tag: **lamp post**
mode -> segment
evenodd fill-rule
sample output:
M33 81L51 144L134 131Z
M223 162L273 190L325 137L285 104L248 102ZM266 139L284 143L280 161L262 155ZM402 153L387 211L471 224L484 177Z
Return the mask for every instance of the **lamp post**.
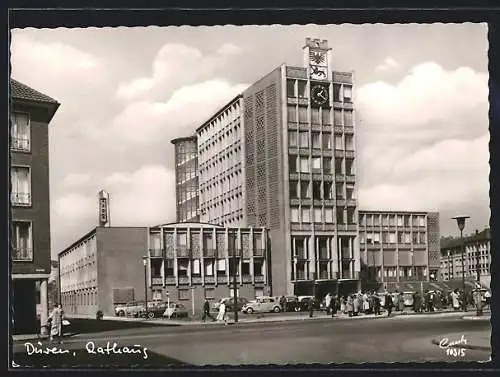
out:
M232 237L230 240L230 250L232 251L233 273L232 285L233 287L233 299L234 303L233 307L234 315L234 322L238 324L238 310L237 306L238 301L237 292L237 271L238 267L237 263L235 243L235 235L234 231L231 231Z
M148 307L147 288L147 264L148 258L147 256L143 256L142 261L143 259L144 273L144 284L145 302L145 315L147 319L148 317Z
M410 251L411 261L410 260L411 266L411 279L412 281L415 277L415 273L414 258L414 252L413 247Z
M480 262L480 247L479 232L480 231L476 230L476 267L477 281L479 285L480 283L480 277L481 273Z
M462 278L463 300L463 310L466 311L467 306L466 301L465 280L465 268L464 253L465 245L463 239L463 230L465 226L466 219L471 218L468 216L456 216L456 217L451 218L456 220L457 221L457 225L460 231L461 246L461 250L462 272Z

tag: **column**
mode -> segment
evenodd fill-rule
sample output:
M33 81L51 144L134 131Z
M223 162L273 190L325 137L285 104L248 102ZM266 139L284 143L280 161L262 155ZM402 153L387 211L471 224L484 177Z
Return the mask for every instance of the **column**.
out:
M253 286L254 284L255 286L255 280L254 261L254 253L253 234L253 227L250 227L249 238L249 243L250 263L250 272Z
M43 326L43 325L47 323L48 315L48 305L47 286L48 282L47 279L43 279L40 284L40 304L41 308L40 325ZM41 327L41 330L45 328Z
M327 269L328 279L332 279L332 268L331 264L333 259L333 256L331 251L331 247L330 242L331 244L331 239L329 238L327 238L327 254L328 258Z
M341 279L343 278L343 274L342 255L342 237L337 237L337 241L338 249L337 253L339 261L338 265L339 267L339 272L338 270L339 275L339 279Z
M211 229L212 235L212 250L214 250L214 257L215 255L214 261L213 270L214 282L216 288L218 284L218 277L217 273L219 257L218 252L216 240L216 230L217 229L213 228Z

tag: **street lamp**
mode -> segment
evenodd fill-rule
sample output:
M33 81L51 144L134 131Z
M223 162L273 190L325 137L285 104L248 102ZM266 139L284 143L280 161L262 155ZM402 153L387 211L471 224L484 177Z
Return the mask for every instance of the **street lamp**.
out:
M462 282L463 296L464 294L463 301L463 310L466 311L466 301L465 280L465 268L464 253L465 245L463 239L463 230L465 226L466 219L471 218L468 216L456 216L456 217L451 218L456 220L457 221L457 225L460 231L461 247L462 272Z
M144 284L145 302L145 315L147 319L148 317L148 308L147 289L147 264L148 258L147 256L143 256L142 258L144 269Z
M238 264L236 256L236 249L235 245L236 241L236 235L234 231L231 231L232 237L230 240L230 249L232 252L233 275L232 283L233 287L233 297L234 303L233 307L234 311L234 322L238 324L238 311L237 284L237 274Z

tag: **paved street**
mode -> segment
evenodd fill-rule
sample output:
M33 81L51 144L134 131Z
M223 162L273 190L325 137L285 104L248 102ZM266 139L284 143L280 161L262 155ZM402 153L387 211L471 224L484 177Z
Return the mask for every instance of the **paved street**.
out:
M79 335L65 340L61 348L75 350L75 358L85 352L85 344L90 340L97 346L106 347L106 341L116 342L118 347L139 345L151 353L149 361L156 357L156 363L162 362L160 356L175 362L194 365L239 364L343 363L380 362L441 361L480 361L488 359L490 351L465 349L465 356L446 355L446 351L433 343L447 337L449 342L459 341L463 337L468 345L475 344L485 346L489 345L490 325L487 321L467 321L457 316L436 316L416 316L355 320L322 319L274 323L249 323L234 325L186 326L172 327L156 326L148 328L110 331L98 334ZM131 364L148 362L138 350L137 354L130 355L126 362ZM14 352L25 352L24 342L15 342ZM112 354L103 359L105 363L114 363L117 356Z

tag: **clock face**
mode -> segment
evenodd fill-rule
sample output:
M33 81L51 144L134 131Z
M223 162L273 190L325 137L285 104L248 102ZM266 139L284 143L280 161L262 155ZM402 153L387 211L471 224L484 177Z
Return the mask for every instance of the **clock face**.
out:
M328 105L329 101L329 92L328 87L327 87L323 85L317 85L319 84L311 86L311 97L312 103L318 106Z

